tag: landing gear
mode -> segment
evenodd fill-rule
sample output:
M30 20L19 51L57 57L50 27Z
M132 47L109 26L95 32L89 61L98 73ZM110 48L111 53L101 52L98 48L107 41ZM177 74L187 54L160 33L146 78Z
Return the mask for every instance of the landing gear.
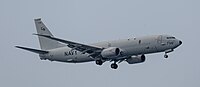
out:
M168 58L168 56L166 52L165 53L164 58Z
M98 65L102 65L103 63L103 61L101 60L96 60L96 64Z
M111 66L112 69L117 69L118 67L119 66L115 63L112 63Z
M164 58L168 58L168 55L166 54L165 53Z
M165 53L164 58L168 58L167 52L168 53L175 51L173 49L169 49L165 51Z

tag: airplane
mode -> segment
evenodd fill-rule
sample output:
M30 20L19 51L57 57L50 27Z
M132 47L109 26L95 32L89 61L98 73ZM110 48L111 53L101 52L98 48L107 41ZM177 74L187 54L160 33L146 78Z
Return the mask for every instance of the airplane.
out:
M104 62L109 61L113 63L111 63L111 67L112 69L116 69L118 68L118 64L122 62L126 62L129 64L134 64L141 63L145 62L146 58L145 55L153 53L164 52L164 58L168 58L168 53L173 52L175 48L176 48L182 44L182 41L177 39L173 36L169 35L157 35L145 36L136 38L136 37L125 39L115 40L111 41L107 41L91 44L87 44L79 43L72 41L61 39L53 36L53 35L45 25L42 21L41 18L36 18L38 19L34 19L37 32L37 34L33 34L37 36L38 36L40 44L41 49L37 49L20 46L15 46L15 47L32 52L38 54L41 60L46 60L62 62L71 63L82 63L96 61L94 62L98 65L102 65Z

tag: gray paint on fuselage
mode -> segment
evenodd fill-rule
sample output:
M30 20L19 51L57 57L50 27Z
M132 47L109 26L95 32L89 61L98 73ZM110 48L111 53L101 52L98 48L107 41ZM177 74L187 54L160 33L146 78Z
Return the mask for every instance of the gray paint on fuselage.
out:
M122 55L127 57L140 55L145 54L160 52L162 52L169 49L173 49L177 47L178 45L178 40L176 39L172 40L168 40L165 38L170 36L168 35L156 35L152 36L148 36L136 38L123 39L119 40L109 41L102 42L91 44L92 45L93 45L105 48L112 47L116 47L120 48L123 52ZM80 63L85 62L94 61L94 59L88 56L90 55L86 53L84 54L78 51L72 55L66 55L66 53L70 52L72 49L66 46L66 47L57 48L55 49L49 50L49 53L45 55L42 55L46 58L52 61L68 62L71 63Z

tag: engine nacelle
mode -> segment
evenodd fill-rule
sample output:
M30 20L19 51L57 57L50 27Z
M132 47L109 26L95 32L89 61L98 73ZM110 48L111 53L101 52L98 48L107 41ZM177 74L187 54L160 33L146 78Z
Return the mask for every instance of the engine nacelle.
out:
M127 59L126 61L130 64L140 63L144 62L146 58L145 59L145 55L139 55L141 56L132 57Z
M107 58L114 58L119 56L121 51L119 48L115 47L111 47L104 49L101 53L102 57Z

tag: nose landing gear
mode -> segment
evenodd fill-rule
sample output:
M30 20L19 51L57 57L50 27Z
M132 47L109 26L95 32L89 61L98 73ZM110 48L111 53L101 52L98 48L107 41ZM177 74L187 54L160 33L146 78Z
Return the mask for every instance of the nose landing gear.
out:
M166 54L165 53L164 58L168 58L168 55Z
M168 58L167 52L168 53L175 51L172 49L168 49L170 50L166 50L164 56L164 58Z

